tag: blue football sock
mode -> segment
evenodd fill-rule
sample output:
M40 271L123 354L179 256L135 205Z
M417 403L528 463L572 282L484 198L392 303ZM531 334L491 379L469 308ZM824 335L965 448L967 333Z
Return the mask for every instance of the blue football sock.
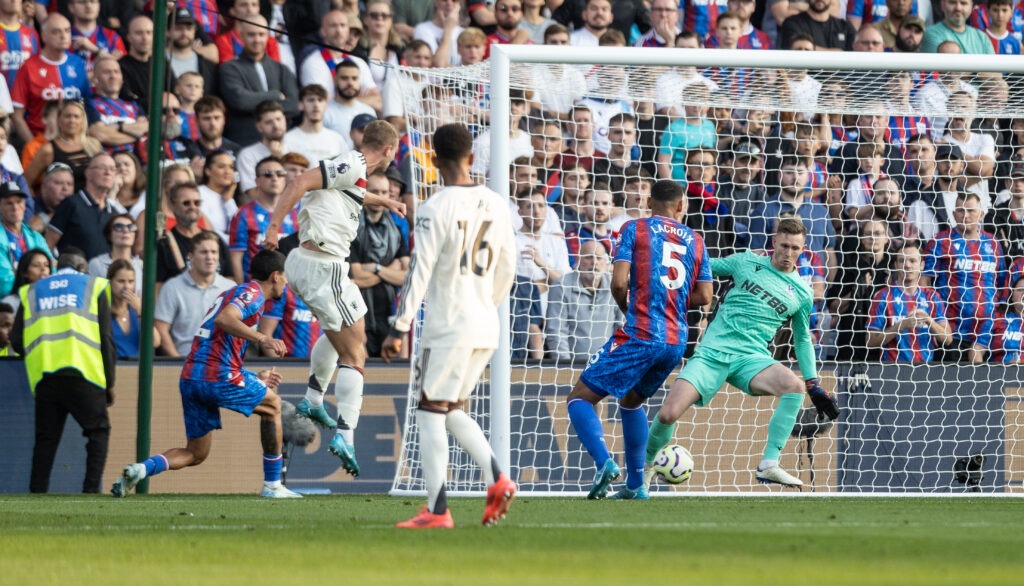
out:
M782 450L791 435L798 413L803 403L804 398L803 393L791 393L780 396L775 410L769 422L768 435L763 457L764 460L778 460Z
M597 415L594 405L582 399L574 399L568 403L568 411L570 420L577 436L595 462L596 466L599 470L610 457L604 440L601 422Z
M279 482L281 479L281 475L283 464L283 454L272 455L264 454L263 457L264 481L267 483Z
M146 469L146 476L149 477L159 474L167 470L169 466L166 457L161 454L152 456L145 460L143 463Z
M636 489L643 485L643 475L645 454L648 438L648 422L646 412L642 405L632 410L621 406L619 410L622 422L625 453L625 461L627 472L627 488Z

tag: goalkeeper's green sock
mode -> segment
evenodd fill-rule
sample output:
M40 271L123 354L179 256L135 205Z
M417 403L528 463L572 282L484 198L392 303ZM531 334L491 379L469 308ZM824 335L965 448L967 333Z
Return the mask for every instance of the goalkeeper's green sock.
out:
M656 415L650 427L645 457L645 463L648 464L652 463L660 450L673 439L676 423L667 424L661 423Z
M763 460L778 461L780 454L791 434L799 411L803 403L804 398L803 393L790 393L781 396L769 423L768 430L768 437L764 453Z

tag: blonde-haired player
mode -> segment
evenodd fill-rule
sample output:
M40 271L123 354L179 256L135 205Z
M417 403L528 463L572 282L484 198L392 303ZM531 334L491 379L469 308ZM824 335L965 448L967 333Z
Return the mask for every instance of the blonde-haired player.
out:
M386 361L398 354L424 297L426 301L415 370L419 401L416 418L419 427L420 451L428 503L414 518L396 525L401 528L452 528L453 522L447 503L445 486L448 464L448 436L449 432L481 468L488 487L483 525L492 525L504 516L517 490L516 484L502 473L482 429L461 407L476 385L500 340L497 306L509 294L515 275L516 247L507 201L490 189L472 182L469 175L473 138L463 124L450 124L439 127L432 138L436 163L446 186L417 209L414 232L416 244L393 329L381 348Z
M339 457L345 470L354 476L359 476L359 467L354 454L354 430L357 426L362 403L366 337L364 319L367 309L357 286L350 280L347 258L358 229L361 209L364 204L377 205L405 214L405 204L365 192L367 174L388 169L397 150L398 132L386 121L376 121L366 126L361 152L352 151L329 160L321 160L318 166L299 175L280 195L262 245L269 249L277 248L281 223L289 211L301 200L299 216L299 246L288 255L285 268L292 290L303 300L320 322L325 335L316 342L311 352L311 371L305 398L295 407L299 414L326 428L336 427L337 431L329 445L329 451ZM337 400L338 420L333 420L323 407L324 392L336 369L340 366L334 388Z

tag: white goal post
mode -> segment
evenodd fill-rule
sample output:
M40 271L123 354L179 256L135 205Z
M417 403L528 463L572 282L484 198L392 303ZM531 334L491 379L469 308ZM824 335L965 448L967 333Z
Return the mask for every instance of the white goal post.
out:
M441 182L429 169L429 137L439 124L465 121L480 139L489 141L486 183L503 196L514 198L522 187L511 173L516 159L511 92L532 91L529 112L516 117L527 134L550 119L548 109L538 106L537 92L566 90L532 87L535 69L551 65L579 69L587 80L586 96L607 104L620 100L662 116L656 79L676 68L691 67L718 81L715 88L689 101L685 93L672 103L702 105L720 138L737 129L722 130L747 114L718 116L718 112L770 111L779 135L764 139L781 149L770 154L760 141L762 166L754 185L772 194L780 171L767 169L766 160L789 161L788 145L797 141L793 128L811 128L818 143L807 164L820 164L821 181L839 176L843 187L817 185L819 203L840 211L831 217L837 241L857 242L866 218L841 215L858 211L848 186L862 176L858 161L850 161L846 143L859 144L842 130L864 130L845 121L862 116L908 117L924 125L918 132L939 144L947 121L962 116L960 110L922 111L923 100L890 103L887 82L897 72L913 73L913 96L948 72L970 72L947 85L945 99L958 93L957 82L973 97L972 118L997 121L995 131L1011 138L1005 148L1024 147L1024 122L1018 144L1006 122L1024 118L1024 60L1000 56L691 49L491 45L489 62L461 68L425 69L396 68L403 90L415 195L426 199ZM850 298L858 309L831 310L845 305L823 293L819 365L823 384L838 391L845 419L822 430L806 418L803 436L796 429L782 456L782 465L801 477L810 489L829 494L1024 494L1024 370L1017 364L997 364L998 350L989 349L984 363L966 365L951 361L904 364L880 361L879 356L836 359L835 341L841 334L843 312L866 311L871 299ZM515 294L502 305L502 338L487 375L467 407L488 435L500 464L521 484L523 494L568 496L586 493L595 471L569 425L564 402L586 361L553 351L541 324L539 355L529 334L517 343L509 325L517 318L548 323L548 315L522 317L516 313L533 302ZM759 459L774 401L768 397L752 398L731 387L722 391L710 406L692 409L678 424L676 442L692 451L696 465L692 479L681 486L655 485L654 494L763 494L773 491L755 483L750 467ZM416 398L410 395L392 495L424 494L414 413ZM1009 161L1001 159L983 177L969 177L981 165L964 144L964 185L986 194L985 210L1000 204ZM472 461L452 442L448 495L482 495L486 489ZM733 165L748 138L740 133L714 147L688 146L685 151L709 150L718 166L710 195L721 194L726 163ZM611 454L621 463L622 441L615 406L607 400L599 409ZM813 103L800 93L803 70L818 84L846 89L841 109L816 93ZM838 245L823 254L824 291L842 291L832 274L846 271ZM906 140L880 139L873 141L898 150L909 165ZM622 182L598 189L614 192L616 212L630 212L621 202ZM1013 310L1009 284L1000 294L997 311ZM983 86L988 81L1006 91L1001 99L991 99ZM675 160L665 169L631 155L637 165L672 173ZM888 174L868 172L868 206L872 205L870 187ZM733 233L754 240L751 214L749 224ZM664 394L659 393L647 407L652 419ZM915 235L927 256L929 238L920 230ZM745 248L737 242L710 254ZM843 138L818 136L830 127ZM793 94L774 92L788 81ZM660 140L670 129L663 127L652 134ZM672 151L656 141L652 152ZM572 123L560 126L570 141ZM998 277L1007 278L1011 257ZM804 197L811 199L811 176ZM555 101L575 101L567 93ZM707 232L726 231L719 223ZM885 285L875 282L872 296Z

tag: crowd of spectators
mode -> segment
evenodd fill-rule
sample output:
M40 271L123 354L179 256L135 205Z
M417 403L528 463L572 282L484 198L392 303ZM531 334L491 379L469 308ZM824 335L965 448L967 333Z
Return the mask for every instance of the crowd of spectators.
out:
M17 287L39 280L61 248L81 249L93 275L111 278L120 355L138 355L145 193L157 188L156 342L161 355L185 354L204 311L232 283L244 281L277 199L290 179L320 161L359 148L365 125L384 118L406 133L394 168L368 178L366 189L410 202L429 193L413 186L437 182L426 137L406 122L424 114L469 124L476 133L473 172L488 181L490 146L488 90L479 83L426 73L431 68L466 68L487 60L492 44L658 47L771 50L1021 54L1024 6L1003 0L972 5L968 0L717 0L170 0L166 55L154 55L151 6L112 0L0 1L0 217L5 255L0 261L0 298L17 305ZM844 115L844 101L856 79L795 71L771 77L752 69L675 67L646 81L649 92L630 93L627 70L598 66L534 66L528 86L512 88L509 144L510 208L520 251L513 305L514 358L586 361L622 319L607 287L616 238L625 223L645 215L653 180L674 179L685 186L689 204L684 222L702 234L713 256L769 248L776 220L792 214L808 225L808 247L798 268L816 294L814 326L820 357L921 363L935 360L1016 362L1021 356L1024 243L1024 120L978 117L975 112L997 110L1012 97L1007 75L961 73L892 73L873 77L880 99ZM367 206L350 257L351 275L367 302L368 351L377 355L415 246L406 218ZM260 329L286 341L291 356L306 356L320 329L301 300L289 292L267 312ZM150 64L168 59L159 161L148 161ZM778 92L751 108L749 89L758 85ZM146 168L162 166L161 185L146 185ZM295 234L295 213L282 227L282 237ZM689 317L699 327L706 317L698 311Z

